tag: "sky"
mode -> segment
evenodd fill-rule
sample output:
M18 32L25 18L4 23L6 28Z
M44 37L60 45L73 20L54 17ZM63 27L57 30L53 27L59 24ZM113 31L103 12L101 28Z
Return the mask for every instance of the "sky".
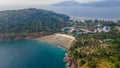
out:
M13 5L43 5L52 4L64 1L68 1L66 0L0 0L0 6ZM100 1L102 0L75 0L82 3L85 2L89 2Z

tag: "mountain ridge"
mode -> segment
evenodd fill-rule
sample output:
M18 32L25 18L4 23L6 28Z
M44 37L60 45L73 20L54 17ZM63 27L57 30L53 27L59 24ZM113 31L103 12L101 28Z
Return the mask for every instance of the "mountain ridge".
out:
M55 4L51 5L54 6L76 6L89 7L120 7L120 1L118 0L107 0L103 1L96 2L84 3L80 3L76 1L66 1Z
M54 4L51 6L79 6L81 4L79 2L75 1L63 1L65 2L56 3L58 4Z

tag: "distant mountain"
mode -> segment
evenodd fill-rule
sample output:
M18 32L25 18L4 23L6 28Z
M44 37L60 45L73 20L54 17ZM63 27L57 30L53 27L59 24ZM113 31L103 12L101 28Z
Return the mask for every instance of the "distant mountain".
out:
M53 6L79 6L81 4L79 2L75 1L63 1L65 2L56 3L58 4L53 4Z
M108 0L104 1L96 2L86 3L82 4L82 6L86 6L99 7L120 7L120 1L116 0Z
M104 1L95 2L85 3L80 3L76 1L66 1L55 4L52 6L76 6L89 7L120 7L120 1L118 0L106 0Z

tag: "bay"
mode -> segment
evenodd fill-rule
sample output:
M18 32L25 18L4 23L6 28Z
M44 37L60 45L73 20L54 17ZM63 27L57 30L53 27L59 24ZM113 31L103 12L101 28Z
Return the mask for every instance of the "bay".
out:
M18 40L18 41L2 42L0 42L0 68L65 68L65 63L63 61L64 55L66 51L64 49L60 48L59 48L56 46L55 45L44 42L35 41L27 40Z

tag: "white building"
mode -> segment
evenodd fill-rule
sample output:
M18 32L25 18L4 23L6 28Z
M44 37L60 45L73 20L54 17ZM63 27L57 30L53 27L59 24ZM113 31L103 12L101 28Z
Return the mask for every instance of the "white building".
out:
M108 26L104 26L103 29L104 32L109 32L111 28Z
M108 32L112 29L108 26L104 26L103 28L97 28L98 33L99 32L103 32L101 31L105 32Z

